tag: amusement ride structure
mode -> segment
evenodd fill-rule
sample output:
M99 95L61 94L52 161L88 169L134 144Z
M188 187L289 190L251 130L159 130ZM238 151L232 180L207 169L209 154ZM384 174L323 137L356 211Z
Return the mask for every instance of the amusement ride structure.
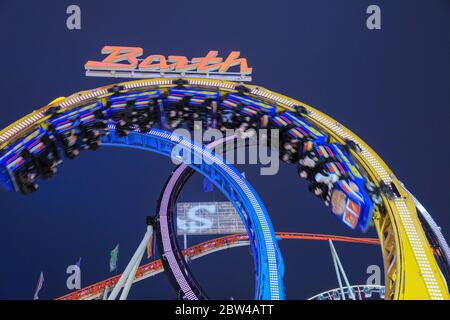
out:
M172 79L156 78L121 83L76 93L66 98L62 97L20 119L0 132L0 183L5 189L26 194L36 191L38 179L52 177L62 160L61 154L70 159L76 158L82 150L95 150L100 146L133 148L157 153L176 159L183 163L173 172L161 194L157 216L148 218L148 231L126 271L126 277L117 276L60 298L65 299L90 299L104 297L111 291L116 295L123 288L122 297L125 298L132 283L164 271L168 274L181 299L208 299L189 268L184 257L192 259L229 247L250 245L253 254L255 277L255 299L284 299L284 262L277 243L278 239L315 239L379 244L384 264L385 287L348 286L317 295L314 299L356 297L355 292L369 296L374 292L387 299L426 299L441 300L450 298L447 283L450 279L450 250L439 228L425 209L402 184L378 155L363 141L346 127L307 104L257 86L215 79L189 78ZM169 131L182 126L192 131L198 119L208 128L250 130L279 130L281 143L276 147L284 161L295 166L300 176L310 181L310 190L348 227L365 231L374 225L379 236L377 240L275 232L266 209L255 190L237 170L209 148ZM247 234L229 236L212 240L182 251L176 241L173 213L177 197L186 182L195 171L209 179L231 202L245 225ZM143 252L143 246L154 232L162 259L139 267L140 256ZM296 172L293 179L299 179Z

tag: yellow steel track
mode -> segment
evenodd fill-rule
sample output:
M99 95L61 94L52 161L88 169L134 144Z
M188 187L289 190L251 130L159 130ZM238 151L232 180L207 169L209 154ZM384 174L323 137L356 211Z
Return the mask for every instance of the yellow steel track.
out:
M367 178L377 184L382 181L387 184L393 183L399 191L400 196L392 199L383 196L384 211L377 210L374 215L373 222L377 230L381 245L385 273L386 299L427 299L437 300L450 298L449 292L445 281L441 273L417 215L413 199L409 195L402 187L396 177L384 162L365 142L344 126L325 114L302 102L254 85L245 85L251 90L250 95L276 105L279 110L293 110L293 105L303 105L308 111L307 119L329 135L335 141L342 142L346 139L354 140L363 150L358 153L351 151L359 166L366 174ZM64 109L70 109L95 100L101 100L109 94L107 90L110 86L80 92L65 98L61 97L53 101L48 105L20 119L0 132L0 149L46 119L44 111L54 105L58 105ZM221 80L189 78L187 87L199 87L211 90L219 90L223 92L233 91L238 83ZM163 78L125 82L118 84L124 86L124 90L137 90L158 88L163 89L173 86L172 80Z

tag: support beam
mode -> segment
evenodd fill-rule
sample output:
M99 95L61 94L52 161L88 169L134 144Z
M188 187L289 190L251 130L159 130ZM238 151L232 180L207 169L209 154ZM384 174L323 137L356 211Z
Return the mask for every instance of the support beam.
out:
M108 300L108 295L109 287L106 286L103 292L102 300Z
M132 284L135 278L136 272L142 260L143 255L145 251L143 251L139 259L137 259L127 279L124 287L119 298L119 300L126 300L128 296Z
M108 300L115 300L117 297L121 289L134 269L133 279L136 272L134 268L137 263L139 265L146 248L148 242L153 233L153 226L147 226L147 230L145 234L143 239L137 249L127 266L121 277L108 298Z
M356 300L356 298L352 289L349 283L347 276L343 267L340 261L339 257L332 241L333 240L329 240L330 247L334 264L336 271L338 279L339 284L344 301L345 299L344 288L343 288L341 279L340 274L342 274L350 296L352 300Z

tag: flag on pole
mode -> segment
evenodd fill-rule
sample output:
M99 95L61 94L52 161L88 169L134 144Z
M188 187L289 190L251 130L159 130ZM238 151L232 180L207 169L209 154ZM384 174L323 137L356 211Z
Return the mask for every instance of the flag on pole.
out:
M242 175L245 180L246 178L245 172L242 172L241 175Z
M109 264L110 272L112 272L117 269L117 265L119 254L119 244L117 244L115 248L111 251L110 256L110 260Z
M35 292L33 299L34 300L39 300L39 299L38 295L43 286L44 280L43 272L41 272L39 278Z
M76 264L80 269L81 267L81 256L76 263Z
M147 244L147 259L151 257L153 254L153 234L149 239L149 240Z
M214 187L211 181L206 177L203 180L203 190L205 193L212 192L214 189Z

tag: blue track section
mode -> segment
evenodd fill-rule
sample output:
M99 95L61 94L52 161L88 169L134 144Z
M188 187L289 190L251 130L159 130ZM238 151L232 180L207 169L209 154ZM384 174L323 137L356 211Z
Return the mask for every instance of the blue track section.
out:
M179 162L184 162L196 171L209 178L226 196L232 202L247 228L253 253L256 276L256 286L255 299L260 300L284 299L283 277L284 273L284 263L276 240L275 233L267 212L261 200L253 188L241 175L236 169L205 147L194 143L190 140L178 135L157 129L153 129L144 134L134 131L127 136L121 138L111 126L109 130L110 134L103 137L103 145L108 146L132 148L158 153L172 158Z

